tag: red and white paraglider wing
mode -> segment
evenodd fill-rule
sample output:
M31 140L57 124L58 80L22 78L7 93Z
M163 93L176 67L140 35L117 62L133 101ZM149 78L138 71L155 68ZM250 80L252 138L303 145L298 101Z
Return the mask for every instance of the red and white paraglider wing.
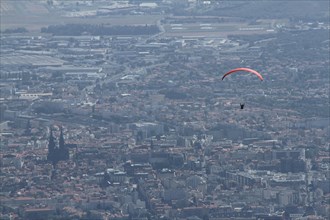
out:
M243 71L249 72L255 74L259 79L263 81L264 80L262 75L258 72L252 69L248 68L236 68L234 69L233 69L223 75L222 80L227 76L231 74L236 72Z

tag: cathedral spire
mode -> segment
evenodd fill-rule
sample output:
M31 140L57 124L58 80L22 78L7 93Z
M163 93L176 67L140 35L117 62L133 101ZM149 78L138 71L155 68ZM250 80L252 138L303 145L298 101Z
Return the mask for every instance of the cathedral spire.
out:
M69 158L69 152L67 146L65 144L64 140L63 129L61 125L60 130L59 146L59 151L61 156L60 157L61 160L68 160Z
M65 147L64 139L63 134L63 129L61 125L60 130L60 134L59 143L59 147L60 149L64 149Z
M55 139L53 135L53 130L51 126L50 128L50 132L48 146L48 151L47 160L51 161L54 165L56 158L56 150Z
M58 147L56 146L52 128L50 128L50 133L49 137L48 150L47 160L51 162L54 166L56 165L58 161L64 160L68 160L69 158L69 151L64 141L63 129L64 128L60 127L60 132L59 143Z

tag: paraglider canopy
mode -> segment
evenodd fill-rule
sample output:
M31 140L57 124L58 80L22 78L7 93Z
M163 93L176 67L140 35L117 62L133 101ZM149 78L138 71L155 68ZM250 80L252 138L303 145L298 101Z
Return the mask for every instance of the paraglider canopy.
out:
M254 70L249 68L244 68L245 67L241 68L236 68L231 70L223 75L222 80L227 76L231 74L236 72L243 71L249 72L255 74L262 82L263 80L263 76L258 72Z

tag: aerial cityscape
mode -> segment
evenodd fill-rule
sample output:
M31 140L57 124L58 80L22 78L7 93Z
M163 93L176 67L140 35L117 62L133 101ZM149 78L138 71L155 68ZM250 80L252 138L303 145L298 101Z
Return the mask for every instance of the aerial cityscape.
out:
M229 219L250 220L325 220L330 219L330 10L329 1L313 0L282 1L278 0L80 0L1 0L0 5L1 23L0 54L0 198L1 220L151 220L155 219L194 220L225 220Z

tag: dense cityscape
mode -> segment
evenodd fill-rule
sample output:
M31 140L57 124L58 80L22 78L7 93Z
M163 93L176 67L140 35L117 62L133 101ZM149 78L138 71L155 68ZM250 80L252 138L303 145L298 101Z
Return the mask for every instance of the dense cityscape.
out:
M330 145L329 62L330 26L328 1L297 1L293 3L271 1L131 0L80 0L10 1L1 1L0 137L1 193L0 197L1 219L8 220L34 219L135 220L159 219L196 220L240 219L284 219L301 220L330 218ZM45 13L45 21L36 24L33 20L9 20L19 17L20 7L38 14ZM251 73L236 73L222 80L223 74L236 67L248 67L259 71L264 77L263 82ZM18 22L31 22L30 26L20 26ZM245 104L244 110L239 107L241 103ZM294 7L298 4L301 11Z

